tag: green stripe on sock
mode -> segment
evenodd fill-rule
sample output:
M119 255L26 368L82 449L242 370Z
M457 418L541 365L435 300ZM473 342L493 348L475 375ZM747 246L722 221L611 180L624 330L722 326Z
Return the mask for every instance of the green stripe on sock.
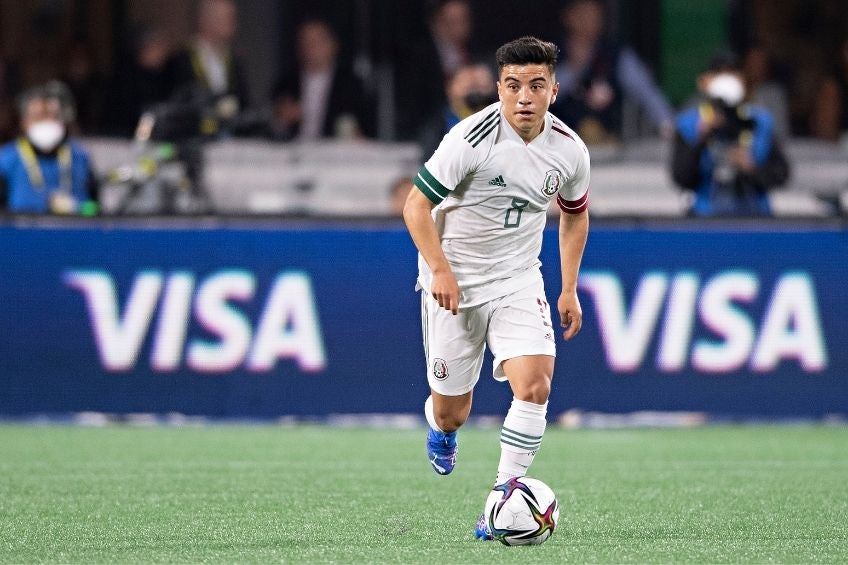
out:
M502 427L502 432L507 432L515 436L532 440L536 440L541 441L543 435L536 436L525 434L515 431L505 427Z
M529 442L525 441L509 436L501 434L500 440L505 443L512 445L519 444L518 447L525 448L529 450L537 449L541 444L541 442Z
M539 448L540 444L539 445L531 446L523 445L505 440L502 436L500 442L520 449L529 451L533 451Z

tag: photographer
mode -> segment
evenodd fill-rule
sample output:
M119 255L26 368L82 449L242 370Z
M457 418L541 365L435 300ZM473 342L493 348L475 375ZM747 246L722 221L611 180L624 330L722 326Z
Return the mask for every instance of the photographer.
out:
M67 87L55 80L44 85L31 88L21 95L19 103L22 135L16 140L0 148L0 210L5 209L13 213L93 215L97 210L97 185L88 154L84 147L69 136L68 130L75 116L73 99Z
M705 98L698 105L683 112L677 118L672 164L673 179L679 185L694 192L694 200L689 214L695 216L770 216L771 210L768 195L769 190L786 182L789 175L789 167L775 134L773 117L765 108L745 104L745 86L738 68L730 58L721 57L714 60L707 71L699 76L698 85Z
M434 114L429 117L422 127L418 137L419 144L422 149L422 155L432 155L446 133L463 119L497 101L496 80L492 70L487 64L479 62L472 62L461 66L446 83L445 92L447 102Z

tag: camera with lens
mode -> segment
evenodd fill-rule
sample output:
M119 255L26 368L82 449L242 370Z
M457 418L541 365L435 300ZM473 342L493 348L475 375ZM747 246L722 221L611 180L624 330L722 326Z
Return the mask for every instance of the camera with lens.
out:
M754 120L749 116L745 106L741 105L728 105L720 100L712 100L711 105L717 117L717 124L712 133L713 137L725 143L733 143L738 142L743 132L752 132L755 125Z

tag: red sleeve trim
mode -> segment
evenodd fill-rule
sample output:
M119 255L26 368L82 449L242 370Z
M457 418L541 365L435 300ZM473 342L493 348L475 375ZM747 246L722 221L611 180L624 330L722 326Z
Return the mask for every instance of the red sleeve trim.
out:
M587 189L583 196L576 200L572 201L566 200L560 195L557 196L557 203L562 211L569 214L580 214L588 208L589 196L589 190Z

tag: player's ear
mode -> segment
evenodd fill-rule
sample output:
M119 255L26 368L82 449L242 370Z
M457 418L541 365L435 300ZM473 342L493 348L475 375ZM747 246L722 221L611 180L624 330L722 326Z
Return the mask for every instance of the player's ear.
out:
M556 101L560 85L557 81L553 86L552 90L552 94L550 104L553 105Z
M499 101L503 102L502 97L502 85L500 81L496 81L497 92Z

